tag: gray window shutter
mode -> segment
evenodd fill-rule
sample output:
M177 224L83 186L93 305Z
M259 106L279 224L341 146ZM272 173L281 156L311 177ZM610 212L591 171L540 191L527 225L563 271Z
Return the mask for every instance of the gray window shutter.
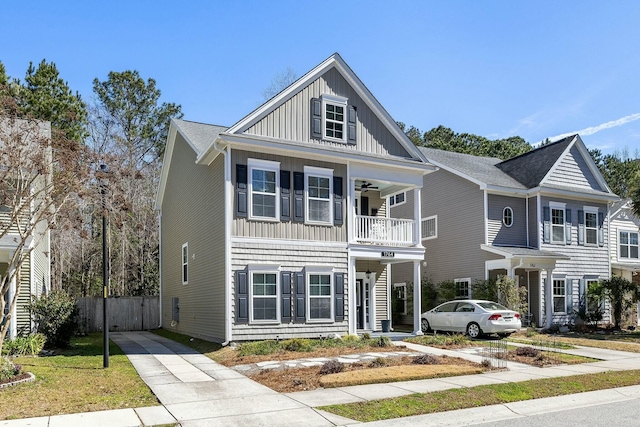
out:
M550 243L550 235L551 231L550 226L551 228L550 219L550 209L547 205L546 207L543 207L543 242L546 243Z
M584 211L582 210L578 210L578 245L584 245L585 226L584 223Z
M570 209L566 209L565 214L566 218L565 219L565 240L567 244L571 244L572 225L571 220L571 211Z
M587 298L586 281L585 279L579 279L579 308L585 307L584 308L586 309Z
M349 144L356 144L356 138L357 110L355 106L349 105L348 107L347 136L348 136L347 140Z
M248 273L245 271L236 271L236 278L235 286L236 294L236 324L245 324L249 322L249 316L248 312L249 308L248 293Z
M304 173L300 172L294 172L294 204L293 221L304 222Z
M598 245L600 246L604 246L604 226L603 228L604 222L604 213L602 212L598 212Z
M568 314L572 314L573 312L573 284L574 280L572 279L567 279L566 282L566 290L565 288L566 296L566 313Z
M304 323L306 320L306 297L305 290L306 292L305 276L303 272L295 272L294 275L295 299L295 323Z
M291 184L290 171L280 171L280 196L281 200L280 213L280 219L283 221L289 221L291 218Z
M333 180L333 184L334 200L333 199L334 207L334 225L343 225L343 194L342 177L334 176Z
M281 301L282 305L281 310L281 323L287 323L291 322L292 318L291 313L292 315L292 289L291 282L292 272L281 272Z
M360 215L368 216L369 214L369 201L368 197L362 196L361 197L360 204L361 202L360 211Z
M316 139L322 139L322 107L321 100L317 98L311 98L311 138Z
M344 320L344 273L334 273L335 303L335 321L339 322Z
M248 189L247 182L247 165L236 164L236 197L235 212L237 217L247 217L248 194L247 193Z

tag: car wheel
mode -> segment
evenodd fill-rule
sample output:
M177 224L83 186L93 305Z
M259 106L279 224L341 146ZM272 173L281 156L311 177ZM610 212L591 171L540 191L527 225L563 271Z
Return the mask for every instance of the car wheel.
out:
M471 338L478 338L482 333L482 332L478 324L474 322L468 324L467 329L467 335Z
M429 332L430 331L430 327L429 323L427 319L421 319L421 329L423 333Z
M497 335L501 338L506 338L510 336L512 334L510 333L498 333Z

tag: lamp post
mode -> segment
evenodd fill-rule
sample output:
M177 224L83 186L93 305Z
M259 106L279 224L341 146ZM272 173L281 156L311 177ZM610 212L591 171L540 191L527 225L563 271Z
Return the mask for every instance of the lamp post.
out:
M103 262L103 368L109 368L109 336L108 313L108 293L109 271L109 261L108 252L107 233L106 190L105 179L108 172L107 166L101 163L99 172L100 176L100 182L102 201L102 240Z

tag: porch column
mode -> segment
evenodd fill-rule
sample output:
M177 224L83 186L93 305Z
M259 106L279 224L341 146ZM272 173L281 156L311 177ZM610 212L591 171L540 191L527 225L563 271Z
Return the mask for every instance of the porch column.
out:
M550 328L552 323L553 309L553 277L551 268L546 270L546 275L544 291L545 303L545 328Z
M414 222L415 220L414 229L413 244L418 246L421 242L421 189L416 187L413 191L414 197Z
M348 281L348 305L349 309L348 316L348 335L356 335L357 323L356 294L356 262L355 258L351 257L349 258Z
M414 302L414 335L423 335L421 328L421 272L420 261L414 261L414 277L413 281L414 285L413 288L414 296L413 294Z

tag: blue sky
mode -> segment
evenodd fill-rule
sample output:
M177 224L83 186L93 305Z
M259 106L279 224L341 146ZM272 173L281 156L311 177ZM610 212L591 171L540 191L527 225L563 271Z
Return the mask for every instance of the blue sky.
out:
M586 145L610 153L627 149L632 156L640 147L640 2L634 1L371 1L190 1L28 1L3 3L0 19L0 58L10 76L23 79L30 60L38 64L43 58L56 63L63 78L88 101L92 100L92 79L105 80L109 71L138 70L144 78L155 78L165 101L182 104L185 119L230 126L263 102L262 94L275 75L290 67L300 76L337 51L394 118L425 131L441 124L459 132L469 132L492 138L520 135L530 142L581 130Z

